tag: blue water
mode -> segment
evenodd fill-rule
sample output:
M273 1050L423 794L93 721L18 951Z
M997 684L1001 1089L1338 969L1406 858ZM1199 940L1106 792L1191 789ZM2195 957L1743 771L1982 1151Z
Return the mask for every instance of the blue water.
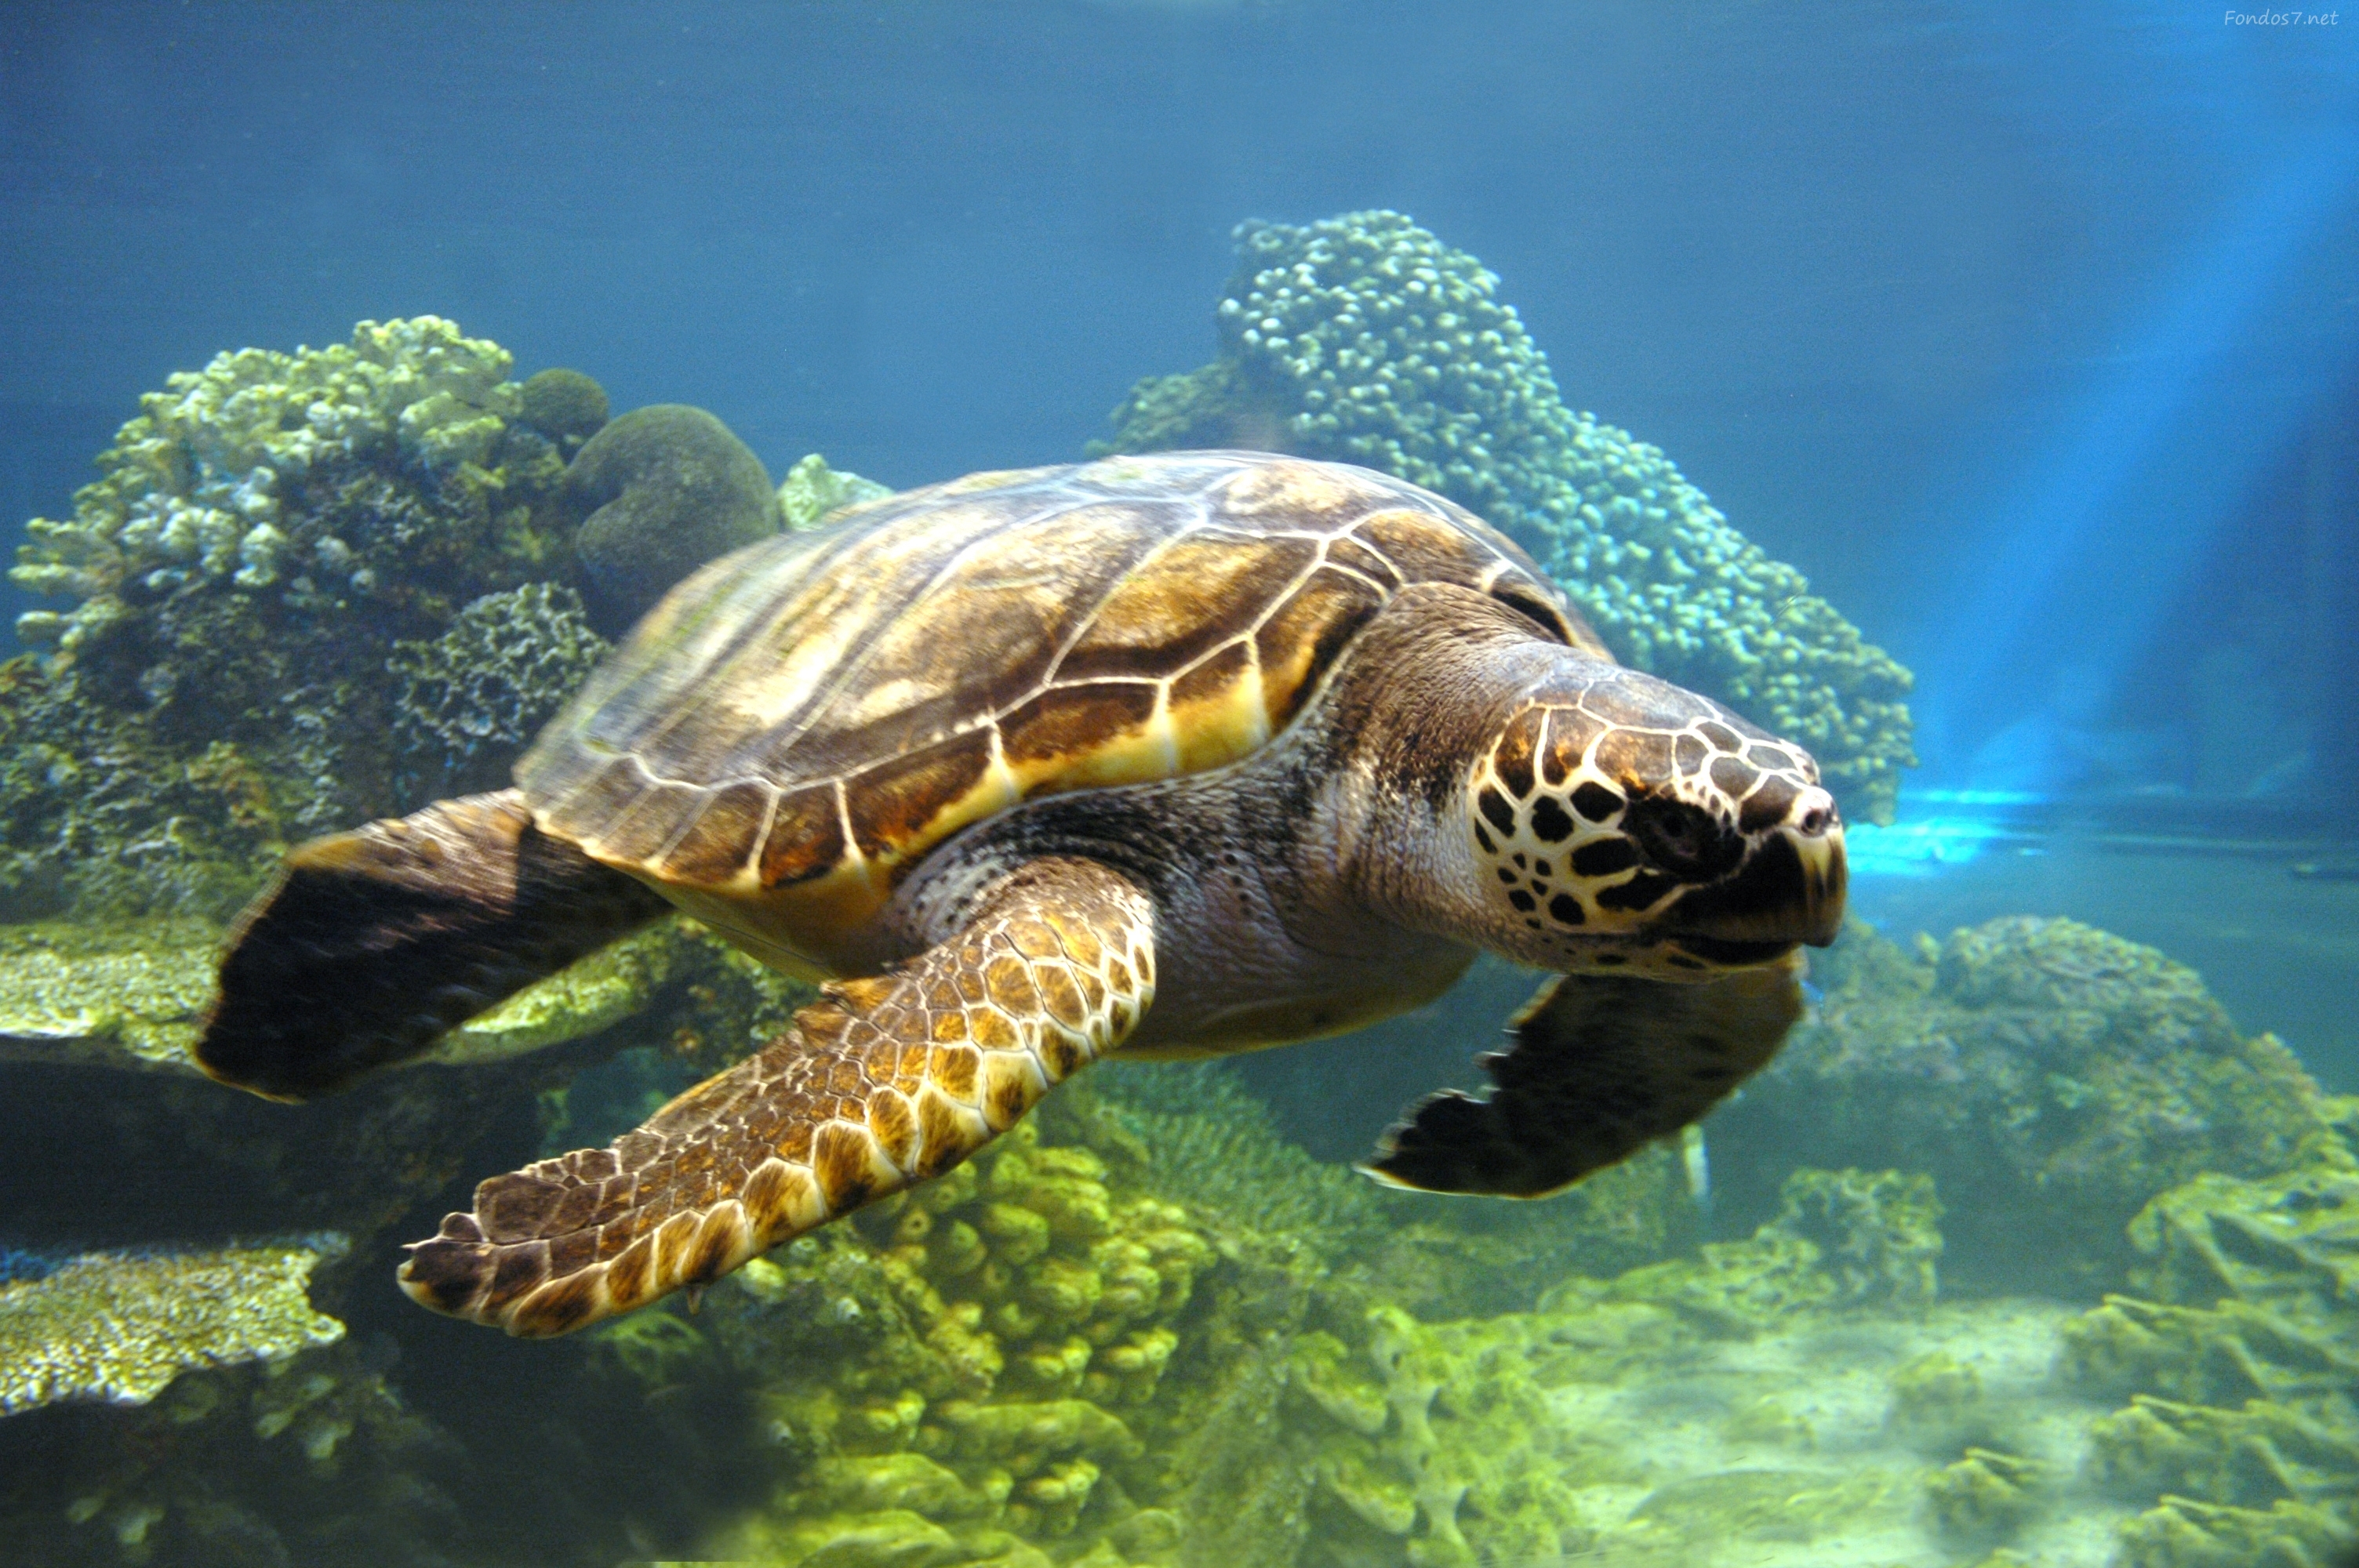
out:
M1080 457L1136 381L1203 364L1238 223L1393 208L1483 261L1548 358L1567 404L1662 449L1739 529L1913 671L1917 751L1894 824L1854 836L1854 909L1898 944L2011 915L2071 916L2190 965L2245 1035L2273 1030L2330 1092L2359 1087L2359 15L2198 4L1415 4L1362 0L1038 0L1035 3L98 5L13 0L0 16L0 533L61 515L140 395L227 349L342 342L357 321L438 314L513 352L519 375L557 364L595 375L618 410L679 401L717 413L778 479L806 452L895 487ZM277 1449L226 1479L173 1449L169 1426L0 1426L0 1546L91 1497L54 1561L535 1563L683 1549L772 1481L698 1401L756 1420L700 1328L692 1377L642 1346L632 1374L426 1317L384 1286L397 1250L481 1176L622 1125L693 1076L678 1039L635 1041L574 1084L520 1069L403 1174L424 1195L397 1223L336 1184L337 1162L400 1163L429 1130L364 1108L288 1125L266 1108L185 1119L194 1079L125 1111L88 1071L1 1057L0 1161L0 1292L38 1285L74 1236L174 1246L332 1227L363 1231L350 1272L322 1271L356 1345L317 1406L372 1434L375 1493L321 1460L284 1518L266 1505ZM1256 1058L1222 1080L1266 1100L1279 1133L1328 1164L1353 1158L1404 1099L1464 1065L1532 980L1485 966L1443 1008L1364 1039ZM632 1522L547 1542L497 1501L597 1511L654 1472L665 1476ZM438 1422L465 1462L403 1458L396 1398ZM1700 1214L1666 1248L1754 1223L1712 1206L1701 1144L1688 1151ZM383 1520L409 1507L466 1521L412 1559ZM223 1382L243 1433L283 1387ZM314 1209L272 1213L284 1172L318 1173ZM2040 1568L2116 1561L2059 1534ZM117 1451L165 1455L108 1490ZM0 627L39 601L0 582ZM5 1465L39 1454L42 1479L12 1492Z

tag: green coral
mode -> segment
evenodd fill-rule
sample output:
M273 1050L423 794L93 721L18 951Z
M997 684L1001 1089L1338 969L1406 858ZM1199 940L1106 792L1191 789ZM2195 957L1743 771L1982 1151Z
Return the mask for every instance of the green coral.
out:
M609 422L581 449L565 473L565 505L581 521L573 548L584 572L593 623L608 634L621 634L676 583L706 561L777 533L780 524L778 503L759 460L713 414L683 405L658 405L636 409Z
M1827 1172L1805 1168L1788 1176L1781 1212L1745 1241L1703 1244L1694 1258L1676 1259L1630 1271L1613 1282L1613 1298L1669 1306L1714 1333L1752 1334L1798 1312L1835 1307L1923 1308L1936 1294L1935 1261L1944 1246L1937 1223L1941 1212L1930 1177L1898 1173Z
M20 620L19 636L49 651L0 665L0 911L20 919L79 906L107 916L169 909L225 916L262 878L284 841L404 807L386 659L397 641L433 641L470 600L571 570L555 497L566 470L557 447L523 422L507 352L436 317L358 326L350 343L288 354L249 348L169 379L99 458L100 479L78 492L71 519L34 519L12 575L20 585L76 602Z
M1625 661L1706 691L1812 751L1853 816L1887 821L1902 769L1912 765L1908 673L1810 589L1803 575L1749 545L1659 451L1564 406L1546 361L1513 309L1495 299L1496 276L1397 212L1368 211L1302 226L1248 222L1236 229L1238 265L1216 312L1221 357L1199 373L1143 381L1114 416L1118 433L1104 451L1200 446L1269 446L1379 468L1453 498L1520 539L1560 580Z
M441 636L430 642L397 642L389 664L399 683L394 718L398 752L408 769L423 773L419 791L427 797L506 788L512 761L587 677L610 647L590 626L581 598L572 589L547 583L532 583L475 600L461 609Z
M1243 1087L1225 1064L1125 1064L1118 1059L1052 1098L1041 1113L1047 1126L1088 1142L1122 1164L1128 1178L1186 1207L1212 1230L1300 1254L1321 1266L1356 1271L1400 1304L1426 1317L1470 1316L1529 1305L1547 1282L1568 1272L1606 1274L1667 1256L1698 1222L1677 1152L1658 1144L1543 1203L1463 1206L1438 1215L1432 1197L1379 1186L1343 1164L1319 1161L1283 1137L1269 1107Z
M1990 1288L2090 1295L2118 1283L2131 1260L2123 1228L2151 1195L2207 1171L2244 1178L2285 1169L2330 1130L2328 1103L2291 1053L2271 1036L2244 1037L2195 973L2155 950L2070 921L2013 916L1963 930L1910 953L1854 925L1820 969L1828 986L1812 1017L1795 1030L1777 1058L1712 1126L1722 1198L1742 1209L1798 1159L1918 1169L1932 1174L1951 1204L1946 1267Z
M342 1324L312 1309L306 1290L312 1270L346 1250L344 1238L330 1236L308 1244L155 1255L97 1253L77 1256L39 1279L0 1284L0 1417L59 1402L91 1400L144 1405L190 1368L281 1358L341 1338Z
M1118 1568L1126 1541L1174 1533L1157 1508L1185 1478L1171 1471L1169 1439L1189 1401L1164 1390L1198 1281L1217 1260L1210 1241L1178 1207L1110 1184L1106 1164L1085 1148L1046 1144L1027 1122L946 1176L741 1271L741 1288L708 1303L693 1336L653 1333L635 1319L601 1332L602 1353L644 1375L677 1380L692 1366L715 1383L751 1384L754 1421L782 1465L771 1504L723 1531L716 1554L785 1564L995 1562L1025 1542L1102 1548Z
M1391 1306L1370 1312L1363 1347L1355 1354L1332 1334L1314 1333L1297 1341L1289 1366L1298 1422L1307 1429L1317 1482L1310 1561L1323 1563L1405 1562L1421 1568L1448 1568L1499 1562L1549 1561L1589 1543L1573 1493L1582 1482L1611 1472L1603 1454L1555 1419L1538 1376L1538 1320L1523 1315L1426 1325Z
M823 525L835 512L860 507L895 493L891 488L852 472L832 470L820 454L811 452L797 461L788 472L777 493L785 529L790 532L807 532Z
M520 387L520 418L556 443L568 459L607 423L610 412L608 395L594 379L582 373L562 368L545 369L527 378Z
M2117 1568L2345 1568L2359 1547L2359 1532L2343 1514L2325 1506L2280 1501L2266 1509L2244 1509L2173 1497L2122 1527Z
M2139 1261L2130 1280L2136 1295L2116 1295L2068 1326L2058 1377L2089 1394L2128 1399L2128 1405L2093 1424L2091 1476L2117 1496L2155 1505L2123 1528L2124 1562L2177 1568L2232 1562L2329 1563L2359 1541L2359 1169L2337 1141L2317 1142L2301 1166L2256 1182L2208 1173L2155 1198L2128 1227Z

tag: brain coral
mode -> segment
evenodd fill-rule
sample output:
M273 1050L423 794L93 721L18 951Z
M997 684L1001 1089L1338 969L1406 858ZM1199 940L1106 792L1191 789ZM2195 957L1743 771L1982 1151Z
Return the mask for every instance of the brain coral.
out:
M1143 381L1115 415L1114 451L1200 445L1271 447L1376 467L1452 497L1519 538L1563 584L1625 661L1701 688L1810 748L1854 816L1887 818L1902 769L1912 764L1907 672L1809 589L1803 575L1749 545L1659 451L1564 406L1545 359L1511 308L1496 300L1496 276L1397 212L1370 211L1301 226L1247 222L1235 231L1239 262L1217 310L1220 358L1192 374Z
M604 632L620 634L673 585L705 561L774 534L780 528L779 504L761 462L718 418L704 410L679 405L656 405L634 410L608 423L582 447L567 471L565 503L582 518L575 542L595 623Z

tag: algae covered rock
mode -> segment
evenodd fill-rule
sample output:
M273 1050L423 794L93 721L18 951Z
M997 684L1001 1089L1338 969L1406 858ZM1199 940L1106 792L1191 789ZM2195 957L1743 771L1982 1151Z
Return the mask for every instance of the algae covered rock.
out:
M185 1370L282 1357L340 1339L342 1325L311 1308L305 1287L314 1268L347 1249L343 1238L331 1236L288 1246L151 1255L99 1253L72 1258L39 1278L0 1284L0 1416L10 1416L57 1402L84 1400L145 1405Z
M778 505L760 460L712 414L683 405L656 405L634 410L609 422L582 447L566 471L565 503L582 521L572 546L586 577L593 624L611 636L625 630L667 590L702 563L778 532Z
M1116 414L1113 452L1218 445L1268 448L1363 464L1396 474L1463 503L1530 547L1624 661L1705 692L1810 748L1849 815L1886 821L1911 752L1908 673L1816 595L1800 573L1749 545L1659 451L1564 406L1547 362L1487 269L1396 211L1355 212L1302 226L1249 222L1234 231L1238 263L1216 311L1220 357L1194 373L1142 381Z
M2070 921L2008 916L1907 951L1854 925L1821 968L1831 982L1812 1017L1795 1030L1775 1063L1711 1124L1722 1196L1735 1207L1767 1206L1767 1185L1800 1160L1927 1171L1948 1203L1946 1268L1987 1287L2088 1294L2120 1281L2131 1260L2124 1227L2154 1194L2208 1171L2232 1177L2262 1175L2294 1164L2305 1144L2329 1135L2326 1100L2289 1051L2270 1036L2244 1037L2194 973L2154 950Z

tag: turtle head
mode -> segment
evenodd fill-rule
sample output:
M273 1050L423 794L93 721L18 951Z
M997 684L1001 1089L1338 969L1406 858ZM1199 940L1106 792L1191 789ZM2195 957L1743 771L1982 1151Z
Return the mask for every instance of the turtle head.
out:
M1517 701L1468 776L1465 825L1497 946L1518 960L1558 970L1637 973L1662 979L1692 978L1780 959L1799 944L1827 945L1841 925L1846 884L1843 832L1835 805L1808 753L1757 729L1714 702L1642 673L1582 655Z

